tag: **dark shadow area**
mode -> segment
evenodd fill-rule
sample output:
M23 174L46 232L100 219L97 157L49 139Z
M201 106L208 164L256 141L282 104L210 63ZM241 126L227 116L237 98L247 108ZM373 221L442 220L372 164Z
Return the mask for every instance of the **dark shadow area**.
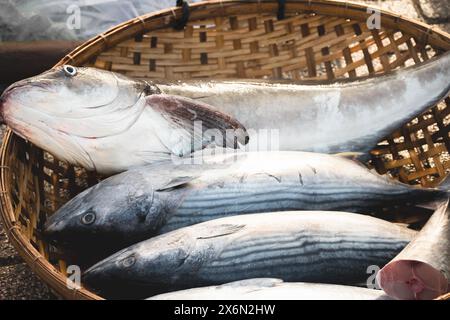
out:
M450 23L450 2L447 0L413 0L416 7L427 23L437 23L441 24Z

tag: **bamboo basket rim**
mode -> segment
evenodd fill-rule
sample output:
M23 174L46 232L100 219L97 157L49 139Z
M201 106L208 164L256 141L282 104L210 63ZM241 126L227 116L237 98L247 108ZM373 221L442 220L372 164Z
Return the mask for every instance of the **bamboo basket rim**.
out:
M131 37L126 31L130 31L133 36L140 33L144 33L152 30L170 27L182 15L182 9L175 7L143 15L120 24L92 38L76 48L57 63L54 67L72 63L79 64L85 63L88 57L94 56L96 52L105 50ZM296 8L295 13L299 10L312 11L318 14L322 14L327 15L326 12L334 9L344 9L340 12L334 13L333 16L347 18L351 18L353 14L362 12L367 14L367 8L377 8L381 14L382 23L393 23L397 25L405 24L406 25L410 24L418 30L408 30L412 35L419 36L418 38L424 38L424 42L431 43L436 42L450 50L450 34L440 29L425 23L388 10L382 9L378 6L374 5L369 6L351 1L333 0L291 0L286 2L286 12L289 12L292 5L298 5L304 8ZM220 9L221 11L216 16L225 15L225 9L230 6L248 4L257 4L258 9L254 13L263 12L259 5L266 4L272 4L272 12L276 12L278 5L278 0L210 0L191 4L190 5L190 17L189 21L202 19L208 17L202 12L207 6L207 9ZM160 19L164 23L156 28L151 28L151 21ZM315 7L319 5L319 10ZM320 10L322 6L323 11Z
M103 298L85 288L71 289L67 288L67 277L53 266L30 242L21 231L15 215L7 177L10 169L6 160L6 155L11 146L13 134L12 130L8 127L5 131L4 137L0 149L0 214L9 240L25 261L38 276L60 297L67 299L92 300L103 300ZM369 5L339 0L286 0L285 13L295 12L313 12L320 15L360 20L361 14L367 14L367 8L375 8L381 13L382 23L386 26L407 32L428 44L433 44L445 50L450 50L450 34L420 21L380 8L376 5ZM181 16L182 9L178 7L173 7L137 17L116 26L94 37L77 47L58 62L54 67L66 64L82 65L101 52L114 46L123 41L140 34L171 27L174 22ZM276 13L278 8L278 0L211 0L190 4L190 21L196 21L206 18L225 16L229 16L238 5L253 5L253 11L244 13ZM441 300L450 299L450 292L436 299ZM262 4L268 5L270 9L262 10ZM234 15L241 15L241 11L235 11ZM212 16L210 10L216 10Z
M17 224L12 204L12 200L8 193L10 187L7 183L6 178L7 172L9 168L5 162L5 155L9 148L9 144L11 141L11 137L14 133L8 128L5 133L4 140L0 149L0 188L1 192L0 199L0 215L2 219L5 230L9 240L28 265L38 276L42 280L57 293L62 295L65 299L96 300L104 300L101 297L84 288L76 289L69 289L67 286L67 277L55 268L35 247L30 244L29 240L23 234Z

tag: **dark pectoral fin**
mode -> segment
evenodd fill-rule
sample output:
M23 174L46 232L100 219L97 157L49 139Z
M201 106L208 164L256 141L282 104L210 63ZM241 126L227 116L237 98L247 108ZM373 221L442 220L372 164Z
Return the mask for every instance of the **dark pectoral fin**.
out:
M172 152L180 156L183 156L202 149L211 144L222 147L238 148L239 144L244 145L248 143L248 135L244 126L235 119L227 115L216 110L211 106L195 100L177 96L160 94L147 97L148 105L154 110L162 115L176 134L169 137L162 137L161 140Z

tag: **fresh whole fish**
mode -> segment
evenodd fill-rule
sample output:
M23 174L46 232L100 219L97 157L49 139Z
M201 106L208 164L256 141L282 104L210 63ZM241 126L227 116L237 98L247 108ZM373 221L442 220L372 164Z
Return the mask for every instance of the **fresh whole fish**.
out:
M384 291L357 287L340 285L305 283L294 283L284 282L280 279L261 278L238 281L216 286L189 289L161 294L147 299L150 300L389 300L392 299L383 292Z
M388 295L398 299L416 299L420 300L433 299L450 291L450 216L447 201L438 208L420 232L407 247L378 273L377 278L378 283Z
M250 152L233 155L228 154L204 158L204 163L197 165L168 163L137 168L109 178L80 194L60 208L45 224L44 234L59 246L72 251L114 251L141 240L182 227L225 216L263 212L297 210L322 210L345 211L370 214L381 208L397 205L427 203L448 196L446 191L413 187L374 173L355 161L343 157L305 152Z
M0 108L4 121L18 134L62 159L102 173L120 172L132 167L165 159L172 155L185 155L193 151L190 140L194 138L194 150L198 150L211 140L220 141L203 132L209 129L218 129L227 142L226 146L231 147L236 137L242 146L247 142L248 137L239 123L222 114L213 113L210 106L206 106L199 101L203 101L228 114L234 116L246 126L251 143L248 147L251 151L276 150L297 150L330 153L355 151L362 152L367 151L395 129L448 95L450 84L450 53L445 53L441 57L413 67L396 71L384 76L370 77L365 80L336 82L330 85L305 85L289 83L246 82L238 81L163 84L129 79L121 75L91 68L59 67L40 75L14 84L0 98ZM185 131L192 131L193 119L207 123L200 133L188 135ZM226 134L226 129L232 129L239 132ZM194 98L195 101L180 97L173 94Z
M93 68L77 68L68 65L55 68L35 77L20 81L9 87L0 98L0 112L4 121L17 134L51 153L60 159L79 166L105 174L121 172L133 167L177 156L189 155L193 150L199 150L213 142L220 146L235 147L235 139L241 144L245 144L248 138L241 124L228 116L212 109L204 103L186 98L163 94L155 87L143 81L135 81L118 74ZM205 134L208 130L220 133L222 139L213 139L212 135Z
M384 265L404 248L414 236L416 232L383 220L367 216L341 212L303 211L301 212L281 212L235 216L213 220L176 230L139 243L122 250L89 268L82 277L82 281L89 287L108 297L127 294L149 296L153 294L196 287L215 285L244 279L255 278L272 277L291 282L311 282L337 284L353 284L366 283L368 277L367 268L373 265Z
M334 153L354 151L359 152L367 152L392 132L447 96L450 90L450 51L441 56L419 65L398 70L386 75L371 77L362 80L350 81L340 81L327 85L304 85L291 82L274 83L255 80L243 81L210 81L163 83L155 83L162 92L188 97L210 104L219 110L237 118L248 129L250 140L249 151L262 151L265 146L267 150L298 151L309 151L325 153ZM272 136L280 140L272 142ZM269 133L263 130L277 130Z

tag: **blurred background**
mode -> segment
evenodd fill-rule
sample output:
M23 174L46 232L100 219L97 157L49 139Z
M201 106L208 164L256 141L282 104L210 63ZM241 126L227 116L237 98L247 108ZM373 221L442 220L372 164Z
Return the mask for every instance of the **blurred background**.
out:
M175 6L176 0L0 0L0 71L0 92L4 90L8 85L18 80L40 73L54 65L61 57L86 40L99 34L118 24L143 14ZM192 0L188 2L197 2L200 0Z
M38 74L50 68L64 56L84 41L105 31L111 27L140 15L170 7L175 6L176 0L0 0L0 93L13 82ZM10 245L0 220L0 299L56 299L48 289L31 271L18 255L14 248ZM405 16L425 22L450 33L450 0L352 0L356 2L378 6ZM3 127L0 131L0 139L3 134ZM199 2L199 0L190 0L189 2Z

